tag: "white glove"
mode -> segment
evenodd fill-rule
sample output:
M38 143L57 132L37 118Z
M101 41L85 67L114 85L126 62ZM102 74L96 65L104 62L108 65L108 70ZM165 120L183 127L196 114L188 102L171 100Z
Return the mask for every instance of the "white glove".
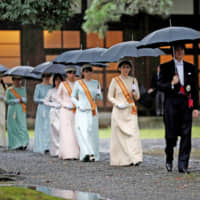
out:
M85 111L85 108L84 108L80 106L79 107L80 112L81 111Z
M22 101L25 102L26 100L26 98L25 97L21 97Z
M136 94L136 89L137 89L135 84L132 84L132 89L134 94Z
M116 106L120 109L122 109L126 108L126 105L125 104L119 104Z
M61 107L59 103L56 103L52 106L55 108L59 109Z
M20 99L14 99L14 101L13 99L14 103L19 103L20 101Z
M135 91L136 91L137 87L136 89L136 84L132 84L132 90Z
M101 95L101 89L97 88L96 92L98 96Z
M39 102L40 104L44 104L45 100L44 99L40 99Z
M73 109L74 108L73 105L67 105L67 104L63 106L64 108L69 109Z

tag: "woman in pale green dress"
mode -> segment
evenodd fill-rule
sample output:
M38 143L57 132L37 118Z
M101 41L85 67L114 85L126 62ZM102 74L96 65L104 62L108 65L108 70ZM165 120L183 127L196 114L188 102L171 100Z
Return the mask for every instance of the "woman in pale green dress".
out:
M17 76L12 78L13 82L13 86L12 86L7 89L6 98L6 102L8 105L7 121L8 139L8 148L11 149L16 149L25 150L29 143L29 137L27 129L26 114L26 101L27 103L26 91L24 87L22 87L20 83L21 81L20 77Z
M91 162L100 160L99 151L99 129L98 114L97 109L96 100L102 100L102 96L101 89L99 81L92 79L92 65L86 64L82 67L83 80L77 80L72 90L71 99L76 107L75 123L75 127L78 143L80 147L80 161Z
M5 106L5 100L6 88L5 83L4 83L2 78L0 76L0 146L2 147L6 146L6 134L5 123L6 125L5 117L5 113L6 109Z

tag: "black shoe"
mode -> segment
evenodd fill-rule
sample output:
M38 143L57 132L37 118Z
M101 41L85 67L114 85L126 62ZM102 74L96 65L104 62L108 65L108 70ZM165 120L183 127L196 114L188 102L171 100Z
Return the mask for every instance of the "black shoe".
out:
M23 149L21 150L24 150L24 152L27 148L27 146L25 146L21 148Z
M49 152L49 150L45 150L44 153L44 154L48 154Z
M83 160L83 162L89 162L90 160L90 156L88 155L86 155Z
M20 147L15 150L24 150L24 147Z
M134 166L138 166L143 162L138 162L134 164Z
M183 173L188 174L191 172L186 168L181 168L183 169L179 169L179 173Z
M171 164L173 163L166 163L166 168L168 172L172 172L173 165Z

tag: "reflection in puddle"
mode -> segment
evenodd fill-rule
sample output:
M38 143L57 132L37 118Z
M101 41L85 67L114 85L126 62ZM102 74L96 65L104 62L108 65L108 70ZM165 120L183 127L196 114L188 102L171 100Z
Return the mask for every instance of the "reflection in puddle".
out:
M95 193L83 192L78 191L64 190L52 188L47 187L43 186L28 186L27 188L42 192L51 196L59 197L70 200L110 200L108 199L102 198L99 194Z

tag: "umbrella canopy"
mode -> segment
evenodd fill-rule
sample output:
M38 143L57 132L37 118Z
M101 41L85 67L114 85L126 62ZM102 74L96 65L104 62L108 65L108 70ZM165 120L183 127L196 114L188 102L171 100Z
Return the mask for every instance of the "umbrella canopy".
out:
M43 73L45 69L46 69L52 65L52 62L43 62L43 63L36 65L33 70L33 73Z
M71 66L71 65L57 64L52 63L52 65L45 69L42 73L51 73L53 74L58 73L63 74L67 73L65 71L66 68L70 68ZM80 76L80 70L81 72L80 67L81 66L76 65L72 65L75 66L76 68L76 76Z
M54 63L58 63L73 64L93 63L95 63L97 58L103 53L107 50L105 48L101 48L97 47L98 48L93 48L82 50L73 50L65 52L58 56L53 60Z
M197 31L191 28L171 26L172 27L163 28L155 31L149 34L141 40L138 46L138 48L149 47L154 48L164 46L174 45L172 44L178 42L187 43L196 42L200 41L200 32Z
M33 71L35 73L49 73L56 74L54 73L66 74L65 69L71 66L72 65L67 65L56 63L58 64L51 62L46 62L42 63L36 66ZM74 66L76 67L76 76L80 76L80 66L76 66L78 65Z
M40 74L36 74L32 72L34 68L30 66L17 66L15 67L14 67L10 69L3 74L5 76L21 76L22 78L33 79L41 79L41 75Z
M8 69L8 68L2 65L0 65L0 73L6 72Z
M108 67L109 65L105 63L101 62L97 63L99 62L92 62L88 64L91 64L96 67Z
M65 63L67 64L76 63L76 60L79 56L83 50L70 50L72 51L67 51L56 57L53 61L55 63Z
M96 47L98 48L92 48L83 50L81 54L80 54L76 60L76 63L95 63L97 64L96 60L97 60L99 56L107 51L107 49L106 48L102 48Z
M130 41L126 42L122 42L112 46L99 57L97 58L96 62L117 62L120 58L127 57L134 57L151 56L157 56L164 55L165 53L159 49L146 48L144 49L137 49L137 45L138 46L140 42L136 41Z

